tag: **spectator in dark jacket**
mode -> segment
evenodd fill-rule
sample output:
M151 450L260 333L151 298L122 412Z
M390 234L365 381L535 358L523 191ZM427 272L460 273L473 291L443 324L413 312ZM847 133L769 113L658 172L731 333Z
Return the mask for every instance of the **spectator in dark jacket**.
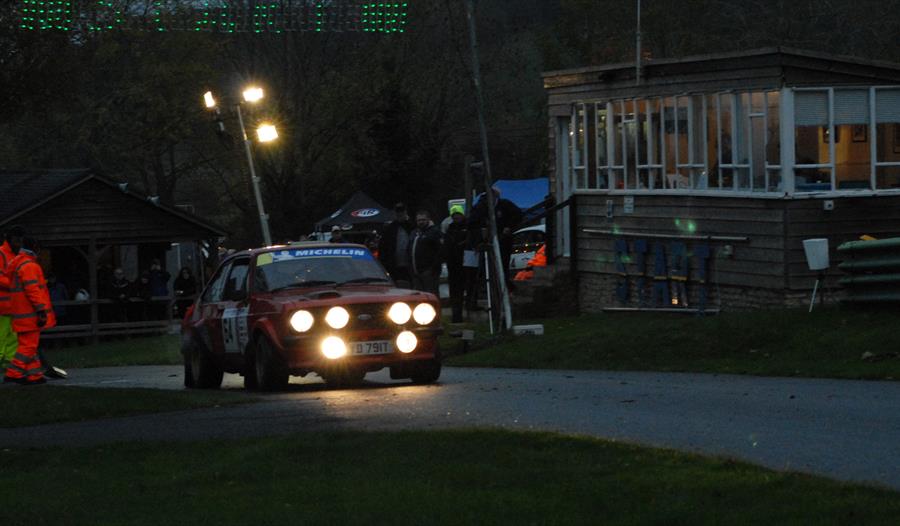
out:
M388 224L381 239L378 252L380 260L393 279L401 286L409 286L410 279L409 238L412 225L406 207L403 203L397 203L394 208L395 214L395 220Z
M171 276L170 273L161 268L161 264L159 259L153 259L149 270L150 288L152 296L168 296L169 294L168 283Z
M153 297L169 297L169 281L171 277L170 273L163 269L159 259L153 259L149 271L150 289ZM169 307L168 303L161 301L151 302L150 313L151 319L160 319L171 318L171 311L166 312Z
M494 204L497 232L505 278L507 282L511 282L512 278L509 274L509 268L512 249L513 233L522 221L523 217L521 209L509 200L500 198L500 191L496 188L492 188L492 193L494 200ZM481 229L481 239L485 241L489 240L489 216L488 203L483 193L475 206L474 206L468 222L470 229Z
M57 325L66 325L67 307L58 303L69 300L69 295L66 286L58 280L54 273L48 273L46 276L47 286L52 306L57 319Z
M128 303L131 292L132 284L126 277L123 268L116 268L112 274L112 278L105 288L106 298L114 301L113 305L104 305L104 310L106 314L104 321L124 322L128 320Z
M143 271L132 285L130 294L129 317L130 321L146 321L152 319L155 314L151 299L153 295L151 281L151 275L149 271Z
M463 265L464 253L468 244L468 235L463 207L455 204L450 210L451 221L444 236L444 259L447 265L449 292L452 309L452 323L462 323L463 302L466 283L465 269Z
M194 297L198 290L198 284L189 267L183 267L180 271L174 282L174 290L176 298L176 315L179 319L183 318L189 306L193 303Z
M442 255L441 238L440 230L431 219L430 215L426 210L421 210L416 213L416 228L410 235L409 248L413 289L438 294L438 289Z

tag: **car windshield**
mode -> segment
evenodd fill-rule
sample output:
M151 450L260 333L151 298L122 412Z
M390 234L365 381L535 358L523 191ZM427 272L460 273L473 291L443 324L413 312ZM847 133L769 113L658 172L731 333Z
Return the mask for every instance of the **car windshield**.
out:
M364 284L391 283L390 279L368 250L360 247L315 247L311 248L288 249L263 253L257 256L255 276L255 289L262 291L270 291L328 285L341 286L349 283Z

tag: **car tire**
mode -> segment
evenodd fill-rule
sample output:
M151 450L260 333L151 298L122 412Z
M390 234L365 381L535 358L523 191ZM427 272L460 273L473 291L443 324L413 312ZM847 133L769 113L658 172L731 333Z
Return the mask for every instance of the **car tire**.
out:
M440 359L431 359L415 365L412 369L410 376L411 379L414 384L428 384L436 382L440 377L442 365Z
M185 354L185 386L190 388L211 389L216 389L220 388L223 380L224 371L220 366L216 364L209 352L200 344L196 341L192 341Z
M289 379L289 375L281 358L269 340L265 337L260 337L257 341L254 352L253 361L253 371L255 375L256 388L263 391L275 391L285 389L288 384Z
M337 371L333 371L324 375L323 378L328 387L335 388L356 387L362 385L366 372L363 368L348 368Z
M242 370L244 388L247 390L258 390L258 384L255 363L255 352L251 350L246 353L244 360L243 371Z
M189 350L183 351L184 377L184 388L194 388L195 386L191 365L191 359L189 355Z

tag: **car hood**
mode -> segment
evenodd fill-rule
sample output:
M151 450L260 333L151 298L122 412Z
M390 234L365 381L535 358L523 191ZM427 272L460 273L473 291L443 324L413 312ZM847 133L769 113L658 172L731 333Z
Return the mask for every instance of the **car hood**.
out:
M414 290L381 286L362 285L360 286L322 287L300 290L287 290L272 295L269 301L289 307L299 306L312 307L326 305L391 302L399 301L422 302L428 301L437 302L436 295Z

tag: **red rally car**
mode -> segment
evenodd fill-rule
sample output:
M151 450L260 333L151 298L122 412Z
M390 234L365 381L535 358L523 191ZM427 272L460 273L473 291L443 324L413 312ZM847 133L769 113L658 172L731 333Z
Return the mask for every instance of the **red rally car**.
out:
M352 244L305 243L297 245L268 247L236 253L224 260L199 297L186 314L182 324L182 353L184 357L185 387L219 388L225 372L243 374L245 387L266 390L277 390L286 386L290 375L318 374L331 386L347 386L361 383L366 373L389 367L392 379L410 378L414 383L432 383L440 377L441 359L437 338L441 331L439 300L435 295L396 287L381 265L364 246Z

